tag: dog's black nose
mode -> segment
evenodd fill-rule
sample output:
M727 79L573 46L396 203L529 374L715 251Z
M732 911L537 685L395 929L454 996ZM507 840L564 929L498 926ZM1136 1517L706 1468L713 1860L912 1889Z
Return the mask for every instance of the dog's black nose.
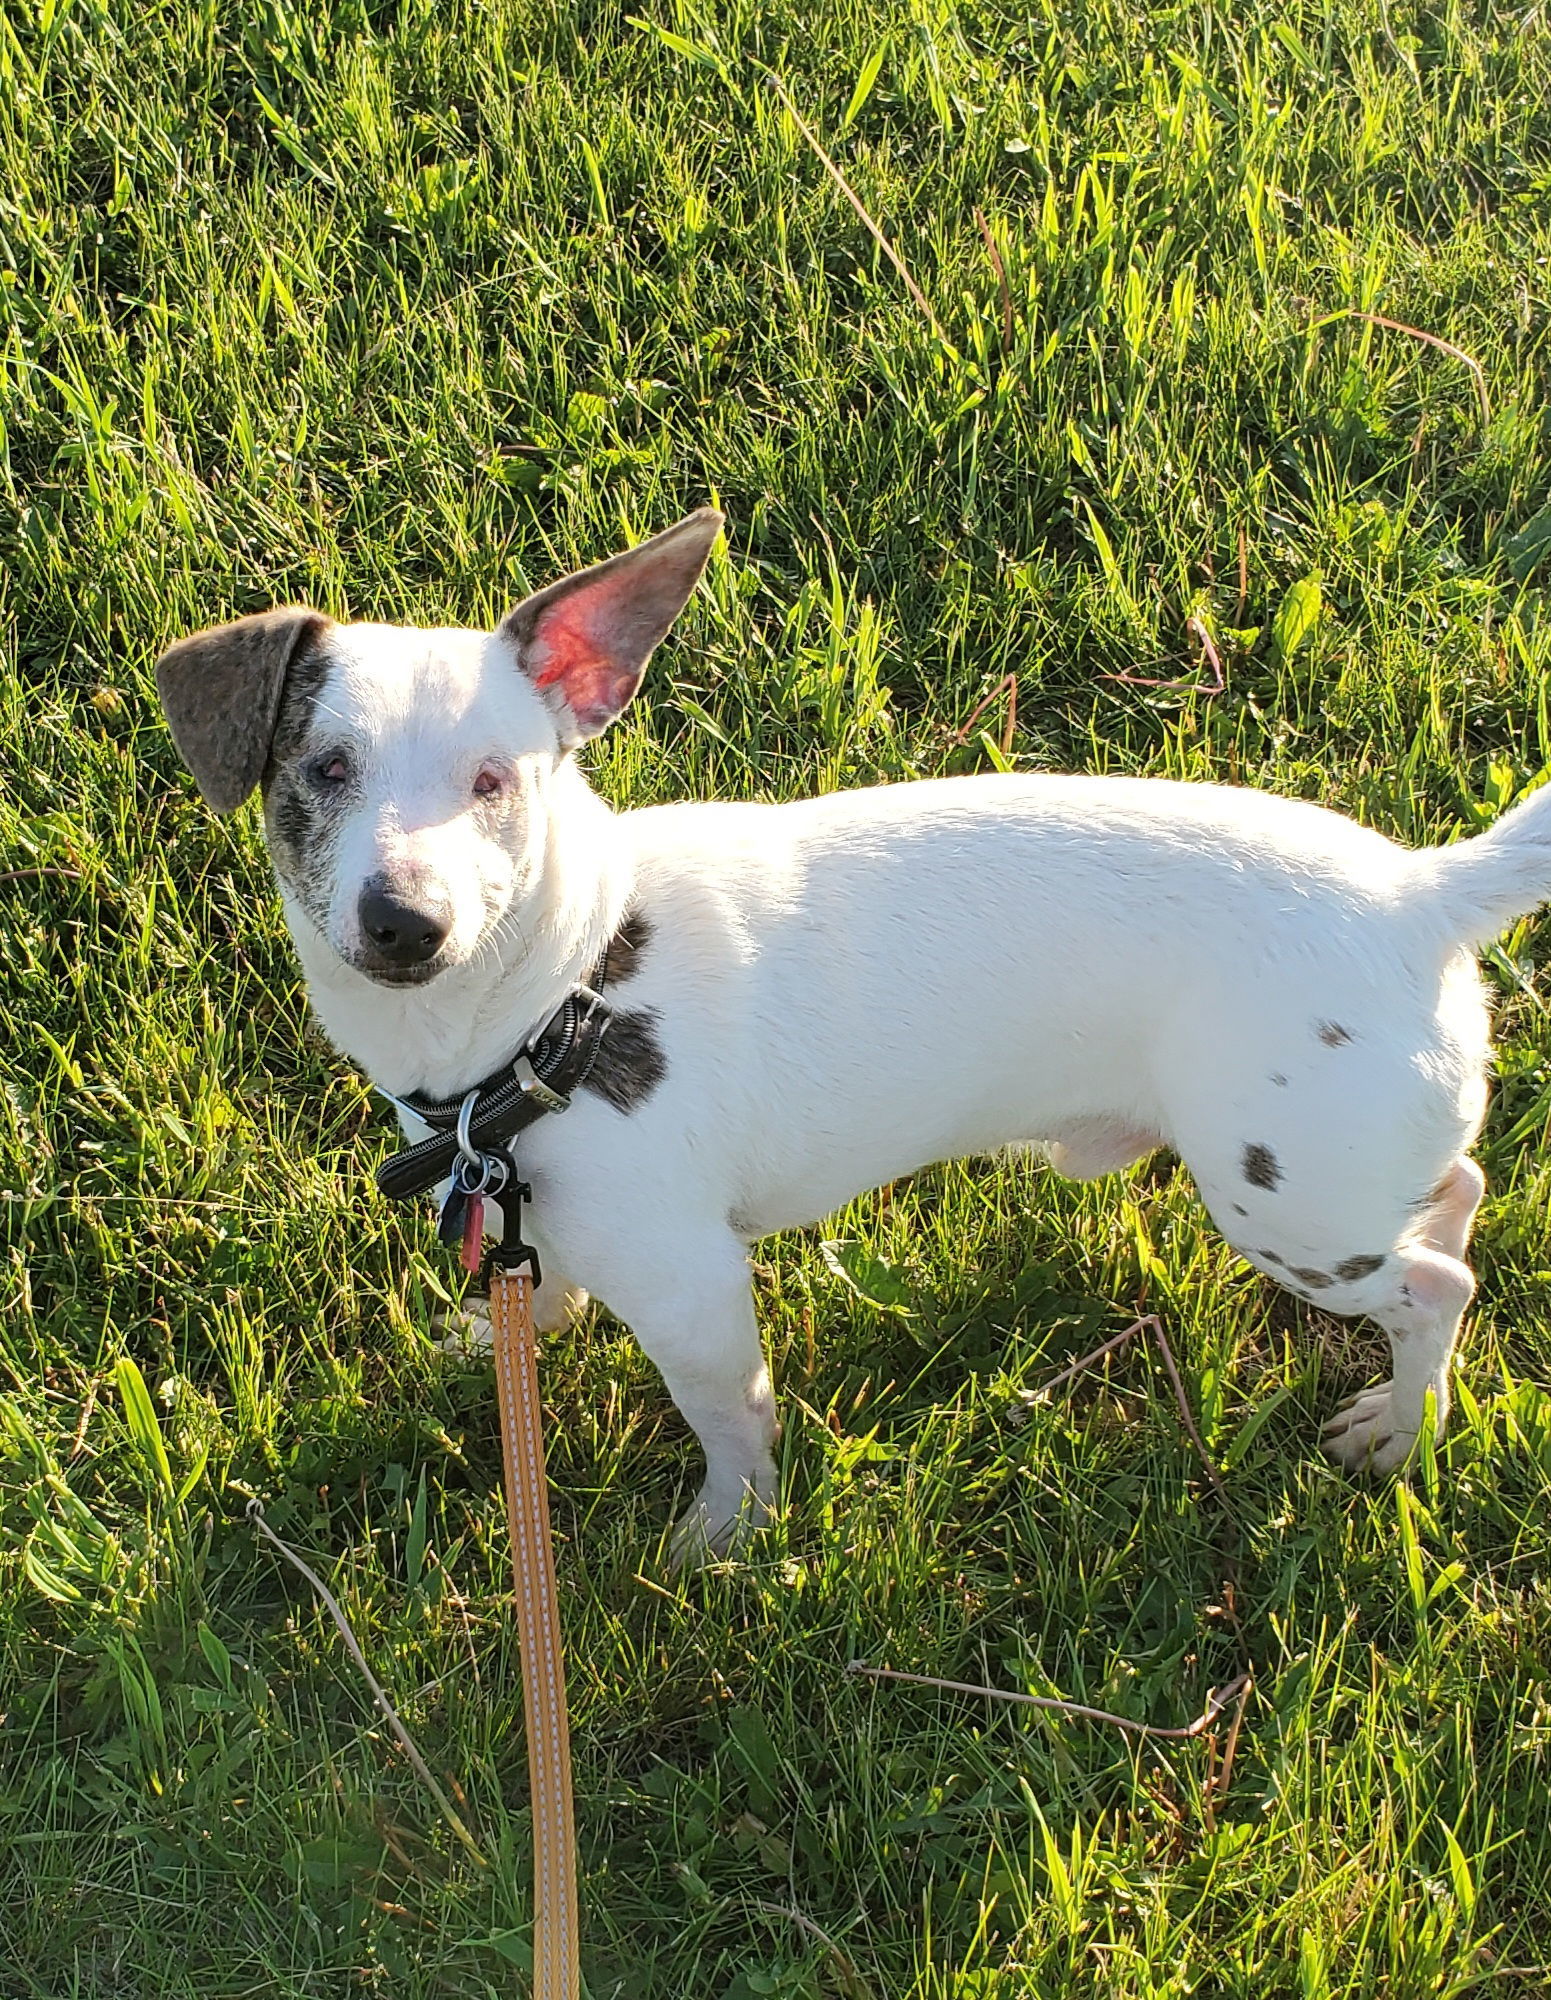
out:
M400 969L423 965L436 956L448 936L452 923L452 913L444 899L424 896L414 903L407 902L380 883L368 883L362 892L358 907L359 923L371 957L387 968Z

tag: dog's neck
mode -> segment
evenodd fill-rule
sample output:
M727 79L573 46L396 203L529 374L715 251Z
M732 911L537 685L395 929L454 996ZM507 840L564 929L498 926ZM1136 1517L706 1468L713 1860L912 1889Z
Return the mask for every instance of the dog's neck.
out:
M378 1085L396 1096L418 1091L442 1098L473 1086L511 1056L555 1012L571 988L589 978L622 917L631 889L628 851L614 815L569 762L553 774L543 862L537 881L523 901L520 926L508 920L468 964L453 967L422 986L396 990L381 986L343 963L282 883L286 912L314 1009L331 1041Z

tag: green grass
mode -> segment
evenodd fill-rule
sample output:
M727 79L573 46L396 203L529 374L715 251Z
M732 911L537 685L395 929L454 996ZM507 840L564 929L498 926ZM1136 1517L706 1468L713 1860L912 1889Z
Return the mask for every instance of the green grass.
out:
M0 590L3 594L0 1128L0 1991L7 2000L520 1992L531 1918L520 1710L488 1366L441 1353L431 1324L453 1280L422 1219L388 1214L370 1189L383 1114L309 1028L251 814L221 826L196 804L155 709L148 664L175 634L280 599L417 622L490 620L528 586L718 498L733 530L636 714L593 759L611 797L778 795L998 762L1002 706L955 740L982 695L1017 674L1016 763L1227 778L1327 800L1412 840L1481 822L1551 760L1547 433L1551 50L1536 10L1344 0L1237 9L824 0L817 7L594 4L47 0L0 14ZM813 1233L760 1246L758 1296L787 1419L785 1511L747 1560L680 1585L663 1568L660 1533L696 1474L682 1425L623 1330L599 1315L546 1355L592 2000L1525 1995L1551 1991L1551 1021L1536 986L1548 931L1526 924L1489 957L1501 1042L1474 1317L1449 1444L1401 1486L1349 1485L1314 1450L1319 1416L1376 1368L1375 1342L1293 1306L1233 1260L1167 1162L1080 1189L1025 1161L940 1168L826 1228L887 1265L906 1309L878 1310L830 1273ZM1209 1790L1211 1752L847 1675L853 1657L1183 1721L1244 1663L1257 1677L1227 1791ZM434 1770L459 1788L489 1867L467 1857L380 1726L325 1616L243 1519L250 1493L329 1576ZM1230 1504L1215 1501L1144 1351L1017 1422L1016 1394L1127 1321L1142 1296L1167 1324ZM773 68L889 232L941 321L940 342L765 85ZM1214 635L1228 685L1216 698L1106 676L1195 677L1190 618ZM1463 362L1348 312L1398 318L1480 358L1490 417Z

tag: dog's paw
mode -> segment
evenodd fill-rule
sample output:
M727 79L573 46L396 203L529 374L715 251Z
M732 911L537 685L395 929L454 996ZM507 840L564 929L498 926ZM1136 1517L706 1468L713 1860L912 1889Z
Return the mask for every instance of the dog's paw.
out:
M489 1354L494 1346L488 1298L472 1294L459 1306L436 1314L433 1325L443 1351L459 1355ZM590 1300L587 1291L563 1281L543 1283L534 1296L534 1324L540 1334L560 1331L585 1310Z
M459 1355L487 1354L493 1350L493 1331L489 1317L488 1300L479 1298L465 1303L462 1307L449 1309L436 1315L432 1328L440 1337L440 1346L444 1352Z
M1394 1420L1390 1382L1359 1393L1336 1412L1323 1429L1322 1442L1326 1453L1347 1471L1381 1476L1397 1472L1411 1456L1417 1441L1417 1431L1399 1428Z
M669 1544L669 1562L674 1571L695 1570L738 1552L754 1531L765 1525L771 1515L768 1501L748 1487L738 1500L730 1501L705 1489L674 1525Z
M534 1298L534 1321L536 1330L541 1333L560 1332L585 1311L591 1299L587 1291L562 1279L546 1279L538 1288Z

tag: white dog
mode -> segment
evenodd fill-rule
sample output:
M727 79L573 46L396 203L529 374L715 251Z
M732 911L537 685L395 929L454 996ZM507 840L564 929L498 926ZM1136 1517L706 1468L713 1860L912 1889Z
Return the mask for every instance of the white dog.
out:
M272 860L314 1005L330 1037L387 1092L455 1099L523 1049L608 953L612 1018L571 1108L534 1124L516 1147L544 1263L541 1325L591 1291L631 1326L705 1448L707 1480L677 1533L680 1552L720 1547L771 1498L776 1420L750 1292L747 1245L933 1161L1037 1141L1065 1175L1099 1176L1166 1144L1180 1153L1224 1236L1256 1268L1329 1313L1371 1315L1390 1335L1392 1378L1354 1398L1326 1428L1327 1449L1346 1467L1391 1471L1448 1406L1450 1354L1474 1287L1465 1252L1484 1177L1467 1156L1487 1104L1488 1015L1471 950L1551 894L1551 787L1478 839L1416 853L1325 809L1249 790L1132 779L1002 775L886 786L783 805L691 803L616 814L595 795L571 752L619 715L698 577L722 520L707 508L628 552L532 595L493 634L336 623L309 609L279 609L183 639L157 665L173 734L211 806L228 812L261 784Z

